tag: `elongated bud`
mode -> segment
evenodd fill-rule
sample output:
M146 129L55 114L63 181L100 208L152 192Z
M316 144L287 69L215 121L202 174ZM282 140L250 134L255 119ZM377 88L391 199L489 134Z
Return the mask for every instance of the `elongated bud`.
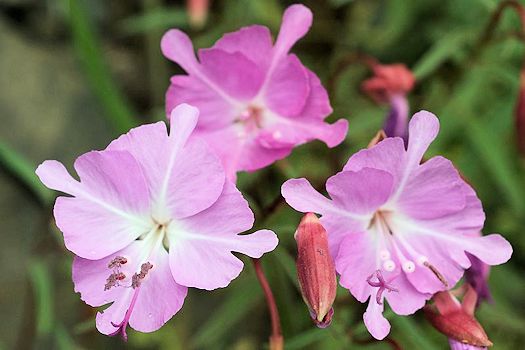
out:
M297 265L297 272L303 298L309 309L311 317L316 325L320 328L324 328L330 325L334 311L332 305L335 299L337 286L335 266L334 261L329 251L326 231L315 214L309 213L303 217L295 234L298 248Z
M483 328L474 317L473 313L477 298L476 292L468 285L462 304L448 291L438 292L433 296L434 306L425 305L425 315L431 324L439 331L448 337L450 341L451 348L459 343L473 346L473 349L486 347L494 345L489 339Z
M375 76L364 81L362 85L363 91L379 104L389 104L390 108L383 127L385 132L388 137L402 137L406 143L408 139L408 129L409 105L407 95L413 88L415 84L415 78L412 72L403 64L396 64L384 65L374 62L370 64Z
M208 15L209 9L210 3L209 5L210 0L188 0L186 1L189 20L190 26L194 29L201 29L206 23Z

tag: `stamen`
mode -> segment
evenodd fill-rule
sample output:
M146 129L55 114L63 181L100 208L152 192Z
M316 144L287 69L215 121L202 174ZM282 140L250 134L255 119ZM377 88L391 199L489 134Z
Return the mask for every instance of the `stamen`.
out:
M440 271L435 267L427 261L423 264L423 265L428 268L430 269L430 270L438 279L447 289L449 287L448 283L446 279Z
M148 262L141 264L141 269L140 273L135 273L132 277L132 282L131 286L134 290L135 289L139 287L149 271L153 268L152 264Z
M415 265L412 261L406 260L408 261L403 262L402 267L403 271L407 273L411 273L415 271Z
M391 272L395 270L396 266L395 262L392 260L388 260L383 263L383 267L386 271Z
M379 288L376 295L376 300L377 304L382 305L382 296L385 290L389 292L398 292L398 290L387 283L391 282L386 282L380 270L376 270L374 273L367 278L367 282L370 286ZM374 276L376 277L378 281L376 282L371 280Z
M384 249L382 250L381 250L379 255L381 260L386 260L390 259L391 255L389 251Z
M113 287L119 286L119 281L121 281L125 279L126 277L124 273L120 272L117 272L110 274L108 278L106 279L106 283L104 287L104 291L111 289Z
M109 262L108 267L110 269L118 269L123 265L127 263L127 259L125 257L119 256L117 256Z

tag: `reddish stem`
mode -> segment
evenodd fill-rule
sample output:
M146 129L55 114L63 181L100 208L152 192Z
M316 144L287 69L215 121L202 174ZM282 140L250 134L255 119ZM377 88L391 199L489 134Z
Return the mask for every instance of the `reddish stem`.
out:
M254 265L255 271L260 284L265 296L271 319L271 326L272 332L270 338L270 350L283 350L283 339L281 331L281 327L279 314L272 291L264 273L259 259L253 258L252 260Z

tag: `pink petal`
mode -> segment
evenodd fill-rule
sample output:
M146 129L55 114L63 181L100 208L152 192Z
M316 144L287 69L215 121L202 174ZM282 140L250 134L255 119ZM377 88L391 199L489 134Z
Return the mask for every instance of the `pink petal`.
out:
M408 156L407 165L407 169L412 169L418 165L423 157L423 156L430 144L436 137L439 131L439 121L435 115L426 111L420 111L411 118L409 125L409 139L407 152Z
M311 212L323 214L336 211L338 210L332 200L328 199L315 190L309 182L303 178L298 179L291 179L287 181L282 185L281 192L287 203L296 210L304 213Z
M191 39L183 32L177 29L172 29L165 33L161 40L161 49L164 56L180 65L184 70L190 74L198 70L198 64Z
M424 220L425 226L440 231L447 232L451 234L475 236L479 236L479 233L483 227L485 217L481 203L473 189L469 185L465 184L461 187L461 191L465 197L465 207L460 211L441 217L432 218Z
M210 207L220 197L225 181L225 173L220 160L210 149L206 143L196 138L188 143L173 163L173 167L166 186L166 203L172 216L179 219L196 214Z
M234 119L235 115L235 111L231 103L218 94L216 90L210 89L210 87L199 79L193 76L179 75L171 77L171 84L166 93L166 111L169 116L171 110L181 103L185 102L195 106L200 110L201 114L199 120L199 128L204 129L212 129L224 127L230 124Z
M327 190L334 203L337 207L342 208L351 213L360 215L367 214L372 214L383 204L389 199L392 189L393 177L387 172L380 170L369 168L364 168L358 172L344 171L337 174L328 179L326 185Z
M283 119L277 123L267 127L259 133L258 140L264 147L272 149L286 147L290 148L313 140L318 139L326 143L328 147L334 147L341 143L346 136L348 126L348 122L343 119L338 120L335 124L330 124L320 121L303 120L299 118L295 119Z
M307 120L323 120L324 118L332 113L332 109L326 89L322 85L320 80L315 73L305 67L308 76L309 84L309 89L310 93L305 103L305 105L301 113L301 118Z
M513 250L509 242L499 234L491 234L486 236L476 237L472 237L467 240L468 243L463 246L464 249L488 265L498 265L507 262L511 257Z
M178 106L172 111L170 123L170 133L167 143L168 159L158 199L160 203L166 204L174 218L181 218L195 214L211 206L221 194L225 179L225 174L220 161L204 142L198 139L187 142L197 123L198 115L198 110L191 106L184 104ZM167 151L159 149L158 153Z
M73 198L63 197L57 198L54 211L57 226L63 232L66 247L79 256L91 259L99 259L121 249L126 246L147 230L149 223L148 213L150 202L150 197L146 182L139 164L128 152L120 151L109 151L97 152L93 151L83 155L76 160L75 167L82 182L75 185L73 178L65 179L64 183L72 190ZM44 163L41 167L39 172L43 177L50 174L46 164L51 164L56 171L56 163ZM60 172L62 177L67 173Z
M383 317L384 304L378 305L375 298L371 297L369 301L368 306L365 313L364 312L363 318L365 325L372 336L377 339L380 340L384 339L390 331L390 324L387 319Z
M174 282L169 269L168 255L162 245L158 245L144 258L144 249L148 249L143 240L134 242L124 249L106 258L99 260L89 260L75 257L73 264L73 280L75 284L75 291L81 293L82 300L93 306L100 306L113 302L110 306L97 314L97 329L104 334L113 334L118 328L112 324L120 324L126 317L126 312L128 312L130 326L138 331L150 332L158 329L180 310L187 292L187 288L179 285ZM115 286L108 290L104 290L106 278L114 271L108 268L108 263L118 255L127 258L127 263L121 266L120 271L127 276L120 286ZM149 262L153 265L138 289L129 288L132 275L140 271L140 265L145 262ZM135 293L137 293L135 303L131 303Z
M152 332L158 330L167 322L182 308L187 292L187 287L177 284L171 275L168 254L164 248L160 245L148 260L153 266L144 280L141 285L139 295L130 318L130 326L134 329L143 332Z
M166 150L168 147L167 143L168 139L166 125L163 121L152 124L148 124L132 129L127 133L121 136L117 139L111 142L106 149L112 151L129 151L141 166L142 170L152 194L157 194L160 190L159 186L162 182L162 175L166 172L165 168L167 163L167 152L161 152L158 150Z
M198 80L214 93L217 96L221 98L227 103L231 105L236 105L236 101L232 98L216 84L208 78L206 74L202 72L201 67L195 56L193 45L189 37L181 31L176 29L173 29L166 32L161 40L161 48L163 53L166 57L180 65L189 75ZM198 84L188 79L182 81L183 86L188 85L194 88L198 88ZM194 102L187 100L178 100L174 103L182 102L189 103ZM176 97L170 95L166 96L168 100ZM180 81L180 76L175 79ZM172 102L173 101L169 101L171 106ZM167 112L171 112L169 109Z
M355 232L347 235L340 245L338 254L335 260L337 272L341 275L340 279L340 283L343 287L347 288L358 301L364 303L372 293L372 287L367 283L367 278L375 272L378 268L376 264L377 254L377 250L371 235L367 231ZM375 296L372 296L371 301L375 302ZM330 239L331 232L327 231Z
M461 178L459 174L450 161L442 157L435 157L416 168L407 181L403 191L400 193L398 201L399 208L407 215L413 218L425 220L424 219L440 218L460 211L465 208L466 202L465 195L462 190L462 186L468 186Z
M393 176L394 187L396 187L402 177L404 166L406 159L406 154L403 140L400 138L388 138L369 149L364 149L351 156L343 170L346 171L358 171L366 167L376 169L383 170L389 173Z
M384 295L389 305L394 312L399 315L411 315L424 306L427 300L431 298L432 294L426 294L420 292L412 286L405 275L406 274L399 274L391 283L392 286L398 290L398 292L385 292Z
M339 253L342 241L350 235L357 233L365 232L368 225L367 221L353 219L347 216L342 216L338 214L324 213L320 219L321 223L328 233L328 237L330 252L333 257L337 257Z
M310 85L308 77L308 73L297 57L294 55L289 55L277 63L267 82L265 89L265 93L264 100L271 111L279 115L286 116L295 116L299 114L305 106L306 101L310 92Z
M298 4L287 7L284 13L281 26L280 31L275 44L274 51L276 56L280 56L286 54L297 41L307 33L312 23L313 14L306 6Z
M36 173L42 183L48 188L70 194L74 192L76 188L78 188L79 184L76 180L72 178L66 169L63 164L55 160L46 160L36 168Z
M251 25L234 32L224 34L222 38L217 41L213 47L231 53L239 52L263 69L265 70L268 66L271 60L272 40L270 31L267 27L259 25Z
M248 235L237 235L241 232L251 228L254 219L246 201L232 183L227 182L223 193L212 207L194 216L187 218L169 229L170 253L170 266L175 281L182 285L210 290L227 286L242 271L243 263L231 253L235 251L253 257L259 257L264 253L274 249L278 241L276 236L273 232L266 230L259 231Z
M415 263L416 267L414 271L406 275L411 284L421 293L434 293L454 287L463 275L464 269L455 262L451 257L451 253L453 250L449 242L426 236L421 236L416 233L411 234L408 230L403 232L406 237L408 243L418 254L410 254L410 252L405 252L406 257ZM419 260L421 256L425 256L434 269L442 275L447 284L446 286L431 269L423 264Z
M133 291L130 289L122 294L122 296L101 312L98 312L96 316L96 327L99 332L106 335L110 335L115 332L118 328L112 325L112 323L119 324L125 317L127 311L132 299L133 295Z
M199 51L199 55L203 73L226 93L237 100L248 100L254 97L258 93L264 78L264 71L253 62L241 53L237 52L231 53L219 49L213 48L211 49L203 49Z

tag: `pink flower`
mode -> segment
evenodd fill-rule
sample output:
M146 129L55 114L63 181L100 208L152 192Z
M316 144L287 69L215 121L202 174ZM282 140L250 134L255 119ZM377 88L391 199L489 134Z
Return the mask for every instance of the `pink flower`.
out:
M312 23L312 12L303 5L292 5L284 13L281 29L274 44L269 29L259 25L245 27L236 32L226 34L211 48L198 50L199 61L195 56L193 46L188 36L180 30L172 29L165 34L161 43L162 51L166 57L180 65L189 74L173 76L166 97L167 111L182 102L193 104L200 109L201 115L195 133L205 139L221 158L229 177L233 179L237 171L255 171L289 155L293 147L315 139L323 140L329 147L334 147L343 141L347 131L347 120L340 120L331 126L323 121L332 111L327 93L317 76L303 65L295 55L289 53L292 46L305 35Z
M449 160L438 155L420 165L424 153L437 134L439 127L438 119L431 113L423 111L414 115L409 125L409 142L406 150L401 137L387 138L371 148L362 150L352 156L342 171L327 180L326 188L331 199L326 198L315 190L306 179L292 179L283 184L282 193L288 203L298 211L321 213L321 224L327 229L331 253L336 257L336 270L341 275L340 282L361 302L369 301L364 317L365 324L375 338L382 339L389 333L390 324L382 315L385 299L396 314L404 315L412 314L423 306L433 293L453 287L471 264L466 252L491 265L504 263L510 258L512 251L510 244L499 235L478 236L485 220L481 204L474 191L460 176Z
M126 324L139 331L148 332L157 330L181 309L188 287L210 290L226 286L242 271L243 263L231 253L240 252L256 258L276 247L278 239L272 231L262 230L249 235L237 235L253 226L254 217L247 202L233 184L227 180L219 159L208 148L204 142L196 138L188 140L198 121L198 110L188 105L180 105L172 111L169 136L163 122L138 127L114 141L104 150L88 152L77 159L74 166L81 181L72 178L63 165L53 160L46 161L38 167L36 173L47 187L72 195L57 197L54 209L56 224L63 233L66 247L76 255L73 264L73 278L75 289L86 303L94 307L112 304L97 314L97 328L102 334L112 335L120 333L126 338Z

